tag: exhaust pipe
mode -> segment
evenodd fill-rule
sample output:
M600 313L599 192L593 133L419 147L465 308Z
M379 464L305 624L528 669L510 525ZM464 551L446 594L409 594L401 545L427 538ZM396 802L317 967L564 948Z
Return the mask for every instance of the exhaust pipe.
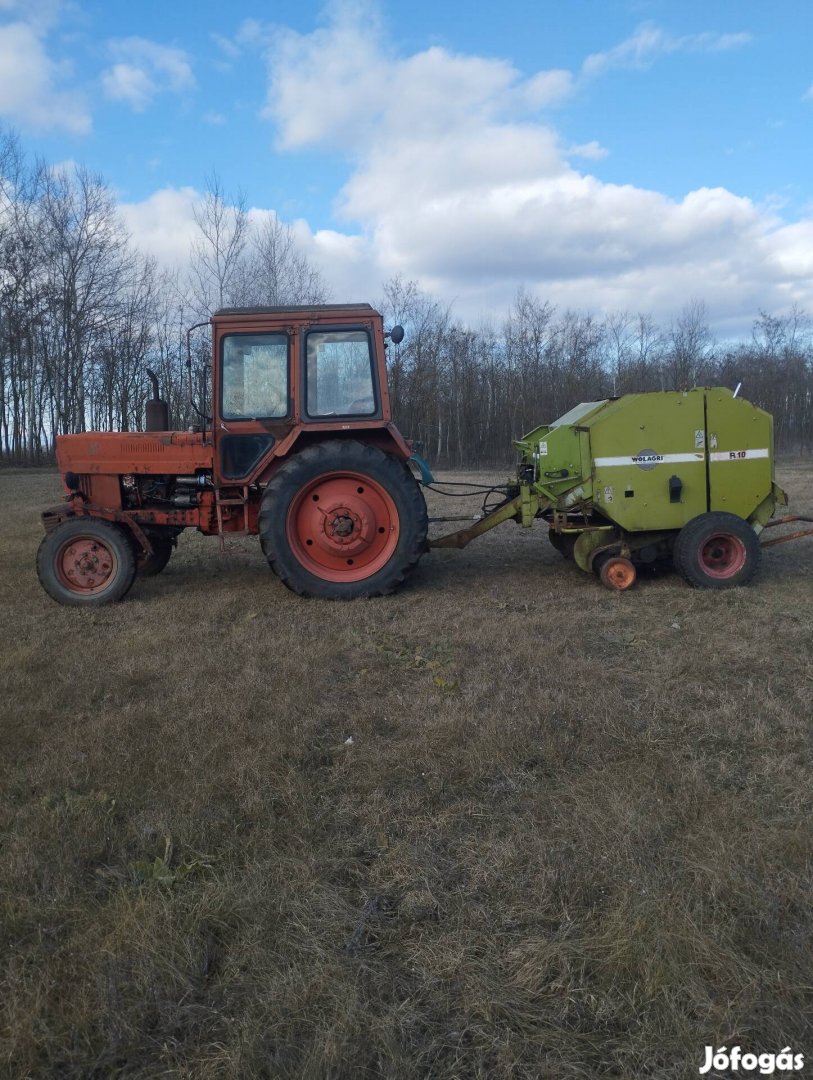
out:
M168 404L160 399L158 377L152 370L146 368L146 373L151 381L153 396L146 404L146 421L145 430L149 432L169 431L169 413Z

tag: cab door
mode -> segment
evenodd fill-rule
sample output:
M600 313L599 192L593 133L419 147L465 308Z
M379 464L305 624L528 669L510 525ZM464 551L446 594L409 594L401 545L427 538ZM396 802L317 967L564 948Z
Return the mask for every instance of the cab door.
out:
M249 478L277 444L288 435L294 424L294 396L291 376L294 362L295 336L284 328L265 329L224 327L216 338L216 400L214 432L219 483L235 483Z

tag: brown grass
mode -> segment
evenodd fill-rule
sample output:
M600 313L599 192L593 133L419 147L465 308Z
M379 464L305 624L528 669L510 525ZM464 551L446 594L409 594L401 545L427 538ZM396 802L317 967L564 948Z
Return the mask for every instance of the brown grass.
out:
M671 574L655 575L626 595L612 594L554 553L540 530L504 525L462 552L434 552L397 597L351 605L299 600L271 576L253 539L220 558L216 542L189 533L163 575L137 583L125 603L94 611L60 608L39 589L33 565L40 534L38 512L59 494L54 473L0 473L3 651L0 1070L13 1077L540 1077L679 1077L696 1075L706 1044L811 1053L811 741L813 540L768 551L755 586L720 594L691 590ZM780 471L797 510L813 511L813 469L793 463Z

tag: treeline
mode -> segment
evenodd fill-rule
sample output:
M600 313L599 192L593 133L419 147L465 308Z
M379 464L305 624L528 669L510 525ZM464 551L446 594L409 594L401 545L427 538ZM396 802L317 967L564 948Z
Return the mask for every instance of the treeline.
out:
M37 464L52 459L55 435L90 430L138 430L143 426L146 400L150 395L147 367L158 373L163 397L168 401L173 425L182 429L197 421L190 404L190 383L199 401L211 369L205 333L193 339L193 370L187 371L186 328L208 317L218 306L322 302L327 297L321 278L297 249L292 229L271 214L253 220L242 197L227 198L216 175L207 180L204 196L195 209L197 232L185 273L169 274L141 253L123 228L113 194L101 178L80 167L54 168L43 162L29 162L17 136L0 133L0 460L4 464Z
M813 447L813 336L808 318L798 309L780 317L760 312L748 341L718 344L710 331L703 303L689 302L668 327L659 326L649 314L617 313L601 319L586 313L560 311L520 290L508 318L498 327L465 328L449 312L410 283L395 280L387 285L385 309L408 330L402 344L389 350L390 387L398 423L407 434L420 441L430 460L450 466L503 463L510 459L511 440L539 424L552 421L578 403L632 392L683 389L698 385L742 386L742 395L774 414L777 447L784 452L810 452Z
M157 371L174 427L185 428L194 422L186 363L186 329L221 306L326 302L330 298L320 276L298 249L293 230L273 215L249 215L244 199L225 194L216 175L207 180L204 197L195 210L197 234L185 273L169 274L140 252L121 224L112 192L101 179L80 168L54 169L41 162L29 162L16 136L0 134L0 459L5 464L37 464L51 459L55 434L90 430L136 430L142 427L149 387L146 368ZM798 310L779 316L760 312L747 341L718 343L712 335L703 303L691 301L665 326L644 313L617 313L601 318L585 312L561 311L520 289L508 317L498 324L469 327L413 283L396 278L386 284L380 306L389 324L403 323L406 339L387 353L394 419L434 463L449 466L503 464L511 459L511 439L563 413L576 403L629 392L743 383L742 394L773 413L779 450L809 452L813 447L813 335L807 316ZM199 399L211 367L205 333L194 338L191 384Z

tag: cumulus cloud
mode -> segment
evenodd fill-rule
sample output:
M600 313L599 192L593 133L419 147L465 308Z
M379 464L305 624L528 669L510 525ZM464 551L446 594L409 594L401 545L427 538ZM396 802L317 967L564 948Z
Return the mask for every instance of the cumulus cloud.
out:
M108 98L126 103L135 111L140 112L145 110L158 94L166 92L180 93L194 89L196 84L187 55L183 50L159 44L140 37L130 37L111 41L109 47L111 56L116 62L102 73L101 79L104 92Z
M68 66L52 59L47 50L45 39L48 23L44 17L30 21L18 20L0 27L0 115L23 128L40 131L60 130L79 135L87 134L91 128L91 118L85 101L80 93L65 86L71 74Z
M336 215L346 228L312 231L305 221L294 223L299 244L327 279L337 300L376 297L384 280L397 272L452 302L463 319L507 309L519 285L559 305L594 310L645 310L668 319L692 296L702 296L717 324L746 328L759 309L779 309L790 303L813 305L813 222L786 225L773 210L719 187L701 188L677 199L630 184L609 184L574 166L573 159L597 160L607 152L596 139L568 148L545 111L560 105L586 77L556 70L522 74L505 60L455 54L437 47L398 57L377 20L346 6L333 9L332 21L309 34L275 30L265 115L274 122L279 145L292 151L306 147L340 150L350 163L350 174L337 199ZM188 193L164 192L128 210L137 241L177 249L184 259L194 229ZM710 52L743 44L742 35L707 35L670 39L661 32L639 31L636 39L592 58L591 79L617 65L647 63L661 53L689 50ZM257 26L246 37L268 41L268 32Z
M119 203L119 211L126 228L132 237L134 243L142 252L154 256L163 267L170 269L182 267L188 263L191 245L198 232L194 217L194 206L203 197L192 187L166 188L157 191L141 202Z

